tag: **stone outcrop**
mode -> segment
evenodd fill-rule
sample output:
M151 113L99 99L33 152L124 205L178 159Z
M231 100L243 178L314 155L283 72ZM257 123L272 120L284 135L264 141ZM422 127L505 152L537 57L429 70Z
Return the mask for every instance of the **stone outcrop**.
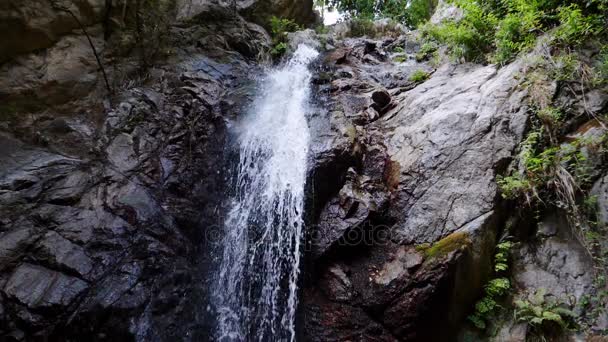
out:
M111 93L120 93L123 84L134 83L148 76L143 69L150 65L171 63L184 51L177 51L171 41L177 32L185 33L180 27L202 24L207 28L213 27L205 23L224 21L230 23L244 15L248 21L244 30L241 24L227 28L230 32L199 31L199 35L209 35L201 41L226 39L226 44L233 50L251 57L263 57L250 55L270 48L267 42L254 46L266 32L256 24L267 25L272 15L296 19L303 25L311 24L315 19L311 1L275 0L163 0L148 2L121 0L81 0L75 1L53 0L9 0L0 5L0 24L3 41L0 48L0 125L6 122L12 126L32 126L33 122L14 117L23 112L38 112L51 108L63 113L78 114L89 111L88 115L93 116L103 110L100 99ZM236 40L231 37L244 35L249 38ZM92 102L96 102L96 108L91 108Z
M237 16L172 27L170 45L176 52L164 63L148 68L148 81L127 85L102 107L100 98L83 98L100 77L97 71L82 72L93 57L84 36L69 34L58 38L58 42L43 52L24 56L2 65L3 74L0 83L3 94L36 91L36 98L48 100L64 95L66 105L86 109L62 112L57 107L15 108L14 114L23 120L16 126L3 121L0 137L0 340L135 340L140 341L205 340L209 332L205 315L206 257L216 241L207 239L222 221L215 213L221 210L226 174L224 167L227 125L250 99L250 80L242 75L254 75L259 57L264 58L271 42L262 28ZM35 77L25 77L29 63L39 63Z
M36 50L51 47L64 35L79 27L78 23L67 11L60 11L53 7L53 2L46 0L31 0L15 1L9 0L0 4L0 26L2 34L3 43L0 47L0 63L5 61L15 56ZM78 0L73 2L71 8L74 14L83 25L88 26L101 22L106 4L106 0ZM59 4L65 4L60 1L55 2Z
M301 0L297 1L291 0L177 0L178 16L179 19L191 18L203 13L208 12L214 8L228 8L242 15L249 20L264 26L268 25L269 18L274 15L278 17L291 19L300 24L307 25L314 23L318 20L317 15L313 9L313 0Z
M354 127L350 129L356 142L350 145L350 164L341 177L343 186L319 208L311 244L312 278L304 296L305 331L313 331L307 338L314 341L354 339L359 340L438 340L452 336L476 298L488 274L501 211L494 179L507 165L525 130L528 111L523 101L525 94L515 76L522 68L516 63L499 70L494 66L462 65L446 65L436 70L425 64L392 61L392 48L407 45L402 40L346 40L325 56L325 64L330 75L326 85L331 117L345 117ZM429 80L420 85L410 81L409 76L418 69L433 73ZM327 154L319 153L319 168L327 162ZM439 253L425 252L424 245L430 243ZM431 328L439 320L445 322L443 330ZM336 165L344 165L344 158L340 157Z
M505 234L507 218L511 213L497 191L496 176L504 173L514 157L527 129L530 111L527 106L528 93L520 75L525 72L525 62L517 61L504 67L463 64L458 65L444 64L436 69L425 63L417 63L413 57L418 47L409 34L375 40L356 38L332 41L332 34L323 39L336 48L325 54L322 73L317 82L326 94L323 106L329 110L315 119L333 123L339 118L346 124L314 144L321 146L333 145L335 149L319 148L312 173L316 175L330 164L337 172L334 177L332 194L318 191L310 240L309 272L303 297L303 321L306 341L368 340L387 341L450 341L456 338L490 274L490 265L499 234ZM543 214L540 226L550 230L540 241L522 236L523 243L513 252L513 291L523 295L543 287L555 298L569 296L578 302L594 290L593 262L563 217L548 212ZM583 98L559 92L556 97L584 115L586 109L599 116L608 98L602 91L595 91ZM588 138L599 137L606 131L599 125L588 123L582 128ZM506 325L500 334L526 336L526 326ZM412 82L409 77L416 69L428 72L431 78L421 83ZM585 150L586 156L595 163L594 170L602 170L600 159L593 159L594 151ZM405 49L405 53L392 51L397 46ZM580 101L591 103L582 109ZM332 145L329 141L349 141Z

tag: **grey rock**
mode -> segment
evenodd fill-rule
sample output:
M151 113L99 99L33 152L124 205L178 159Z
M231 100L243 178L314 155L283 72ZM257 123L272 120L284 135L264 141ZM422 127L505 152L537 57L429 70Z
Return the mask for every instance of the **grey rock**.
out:
M288 33L288 37L289 47L290 51L295 51L300 44L307 45L318 50L318 49L322 48L321 44L314 30L310 29Z
M395 236L403 241L431 242L463 226L493 208L496 191L493 169L504 160L510 158L511 152L522 138L526 119L526 109L522 102L523 94L517 87L518 81L513 77L521 67L517 62L497 72L494 66L483 67L461 66L455 68L447 66L439 70L426 82L410 91L396 97L397 107L387 113L383 119L374 123L375 133L384 135L390 158L400 167L401 182L397 190L399 198L393 207L401 213L405 210L406 215L395 213L397 221L393 229Z
M63 203L75 201L82 195L90 183L88 174L80 171L77 171L70 174L56 183L53 189L46 196L49 203Z
M374 276L373 281L378 284L388 286L392 281L404 279L402 278L414 272L417 267L421 266L424 260L421 254L410 249L404 248L400 248L394 256L393 259L383 265L382 269Z
M36 241L37 237L35 228L30 225L26 225L4 233L0 237L0 268L3 269L11 266L11 264L18 260L31 244Z
M76 273L82 277L86 277L92 269L93 262L85 253L83 248L71 242L55 232L47 232L39 244L38 258L45 261L56 268L63 269Z
M508 324L504 326L499 330L494 338L492 338L492 341L499 342L525 342L527 334L528 329L526 323L521 323L517 324Z
M5 41L0 50L0 63L15 55L49 47L63 35L78 27L78 23L71 17L69 13L55 10L50 2L41 0L25 0L18 3L7 1L0 5L0 20ZM87 26L101 20L105 4L102 0L76 0L68 7L83 24Z
M129 134L123 133L117 136L108 147L106 151L111 162L122 172L127 172L131 170L137 166L138 161L133 148L133 138Z
M348 234L350 230L358 228L367 220L372 213L381 211L387 202L388 196L385 192L380 191L376 191L368 178L364 176L358 176L353 169L349 169L346 183L340 191L338 196L328 203L321 213L314 241L312 242L313 248L313 256L318 257L322 255L333 245L341 239L345 239L345 243L349 243Z
M385 107L390 103L391 99L390 94L385 90L377 90L379 91L374 91L372 94L372 99L375 104L381 109Z
M329 268L327 273L325 274L325 278L320 281L323 283L323 291L328 291L324 294L333 301L340 302L346 302L352 299L354 294L351 282L343 268L345 267L341 265L334 265Z
M43 55L37 54L24 55L0 66L0 93L11 94L15 97L19 96L19 102L29 101L31 106L44 107L45 104L61 104L75 98L83 97L92 91L97 81L97 66L93 53L85 36L68 35L62 38ZM101 48L101 38L93 37L93 41ZM31 94L32 90L36 90L35 95Z
M444 21L448 21L450 20L457 21L461 20L464 15L463 11L455 5L442 0L439 0L436 8L430 20L434 24L438 24Z
M315 21L316 17L312 7L312 1L308 0L303 1L285 0L238 0L234 1L228 0L179 0L177 4L178 12L177 18L181 20L190 19L194 17L207 15L210 13L224 12L224 15L234 15L235 11L243 15L250 20L259 24L267 24L266 19L273 15L279 17L292 19L301 24L309 24Z
M77 278L68 276L42 267L30 264L22 264L12 274L5 285L2 291L8 296L16 299L21 303L31 308L52 308L58 306L65 306L69 304L88 288L87 283Z
M594 276L593 267L593 262L589 255L574 236L564 216L560 216L562 221L551 219L551 215L541 224L546 225L556 225L551 230L557 231L557 235L547 238L536 244L524 245L514 252L514 278L519 287L524 291L533 293L538 289L545 289L548 295L552 295L566 302L571 298L579 302L584 295L592 293Z
M608 224L608 176L602 176L593 186L591 192L590 191L591 196L596 196L597 202L597 209L598 219L600 223L604 225Z
M335 307L336 293L345 293L340 281L319 281L320 292L305 292L304 307L314 320L318 312L343 312L350 309L353 314L361 308L374 314L375 319L398 340L448 340L458 328L481 291L491 271L490 261L494 252L499 216L495 176L509 161L525 130L528 112L524 99L527 94L519 87L522 64L517 62L500 69L494 66L464 65L445 65L432 73L430 79L415 86L407 79L413 70L428 68L426 64L392 63L385 48L393 42L352 39L339 42L335 52L329 52L324 60L333 73L329 96L330 109L344 110L345 115L357 128L353 170L343 173L342 188L327 200L316 221L320 236L327 240L312 240L312 258L329 259L327 266L320 266L319 279L339 279L330 270L336 265L346 265L351 292L359 295ZM451 249L431 260L422 260L424 255L414 249L423 243L436 243L444 238L453 240ZM389 238L369 244L362 241L344 244L354 227L361 227L373 235L386 231ZM324 331L317 336L338 336L359 329L356 323L333 324L332 317L322 324ZM331 154L318 156L314 161L326 163ZM432 328L438 320L444 322L442 331ZM366 111L370 108L381 116L373 117Z
M121 87L121 73L137 66L137 61L116 53L114 35L105 40L100 26L90 26L97 17L84 21L103 62L117 63L116 68L106 69L117 84L115 102L103 101L97 92L101 75L86 39L73 27L56 31L56 36L43 49L12 56L0 66L0 93L3 114L8 109L19 114L19 120L14 122L0 118L0 285L2 290L0 336L31 340L43 335L52 340L110 339L144 341L182 340L186 335L193 340L206 340L207 325L212 319L206 311L206 271L210 258L205 239L206 232L223 220L217 214L222 208L227 178L223 172L228 124L242 113L242 106L251 101L253 79L258 71L257 60L266 60L271 40L262 28L225 9L220 12L208 12L189 21L172 22L167 43L171 53L149 66L147 82ZM123 5L123 1L112 1L115 10ZM53 16L31 20L55 20ZM28 7L33 0L21 4ZM0 16L5 14L0 4Z

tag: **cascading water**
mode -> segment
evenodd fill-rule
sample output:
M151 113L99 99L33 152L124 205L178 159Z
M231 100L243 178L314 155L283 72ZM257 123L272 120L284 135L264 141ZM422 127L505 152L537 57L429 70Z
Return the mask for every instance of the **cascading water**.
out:
M288 62L280 68L269 72L262 84L262 94L258 96L239 133L239 158L235 193L224 227L223 254L214 291L214 303L217 310L217 325L216 338L221 341L295 341L295 329L294 325L297 300L297 285L300 257L300 243L303 227L304 192L306 177L309 134L306 116L309 109L309 101L311 73L307 66L319 53L306 45L300 45Z

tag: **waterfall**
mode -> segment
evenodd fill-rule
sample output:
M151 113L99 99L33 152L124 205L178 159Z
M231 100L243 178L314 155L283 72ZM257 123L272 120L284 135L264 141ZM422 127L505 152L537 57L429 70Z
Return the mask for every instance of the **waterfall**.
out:
M214 303L216 308L217 324L216 338L220 341L295 341L295 317L302 231L309 134L306 116L309 109L309 101L311 73L307 66L319 53L306 45L300 45L288 62L281 67L270 71L261 83L261 91L244 121L239 136L239 163L237 167L236 189L225 221L222 258L214 290Z

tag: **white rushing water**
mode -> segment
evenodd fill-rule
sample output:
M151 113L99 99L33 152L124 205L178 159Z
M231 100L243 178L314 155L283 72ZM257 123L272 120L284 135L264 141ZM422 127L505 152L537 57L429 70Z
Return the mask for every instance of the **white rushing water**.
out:
M297 284L300 262L300 241L304 225L303 218L307 158L309 142L309 130L306 117L309 107L311 73L307 67L319 53L306 45L300 45L289 61L280 68L270 71L261 84L261 90L239 133L239 163L237 169L236 192L225 222L222 259L214 290L218 324L216 338L221 341L295 341L294 325L297 301Z

